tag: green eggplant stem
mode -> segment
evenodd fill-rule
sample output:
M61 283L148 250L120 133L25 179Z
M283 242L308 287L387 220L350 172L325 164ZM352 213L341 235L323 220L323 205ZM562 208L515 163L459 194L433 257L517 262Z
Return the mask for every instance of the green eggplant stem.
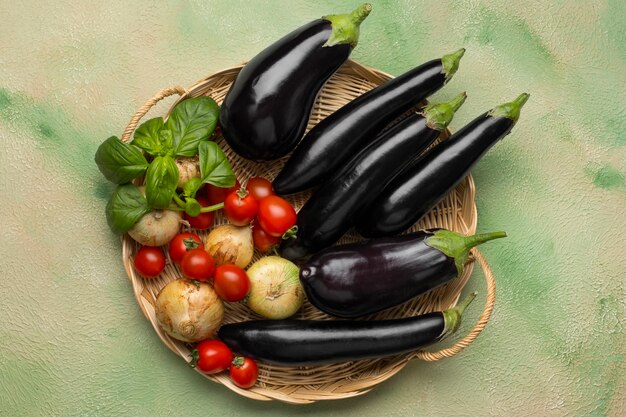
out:
M427 126L433 130L442 131L448 126L454 117L455 113L463 104L467 98L467 94L464 92L447 102L429 104L421 111L426 119Z
M506 232L494 232L472 235L474 236L467 236L445 229L433 231L431 236L427 237L424 241L425 244L439 250L448 256L454 259L458 274L461 274L468 259L470 250L475 246L489 241L495 239L502 238L507 236Z
M370 13L372 9L371 3L364 3L350 13L346 14L332 15L324 16L323 19L329 21L331 24L332 30L331 35L323 47L329 47L340 44L349 44L353 49L357 45L359 37L360 25Z
M490 111L487 115L494 117L502 117L511 119L515 123L518 121L520 114L521 109L527 101L530 95L527 93L523 93L514 100L510 102L497 106Z
M477 297L477 293L478 292L474 291L467 296L458 306L445 310L442 313L444 317L444 329L441 336L440 335L440 340L457 331L460 326L462 318L462 315L466 309L473 301Z
M457 72L461 58L462 58L465 52L464 47L454 52L446 55L441 58L443 68L442 72L445 76L445 81L448 82L454 75Z

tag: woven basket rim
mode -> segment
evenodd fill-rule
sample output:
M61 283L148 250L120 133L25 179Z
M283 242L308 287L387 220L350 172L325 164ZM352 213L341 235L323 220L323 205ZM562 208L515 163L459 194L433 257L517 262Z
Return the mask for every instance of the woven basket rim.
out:
M488 322L495 303L495 281L491 270L487 262L480 252L474 248L471 259L466 267L463 275L444 287L452 287L453 296L449 297L447 305L451 306L457 304L461 291L471 274L474 261L478 262L485 276L487 284L487 295L484 309L479 319L466 336L456 342L453 346L434 352L420 350L407 355L400 355L391 367L384 372L365 381L361 380L338 386L336 391L327 392L309 391L299 389L269 389L258 384L249 390L242 389L233 384L225 373L214 375L201 374L211 380L222 384L241 395L255 400L276 400L297 404L303 404L323 400L346 398L364 394L372 389L378 384L390 378L402 369L410 360L417 359L434 361L456 355L475 340ZM172 339L159 328L154 312L153 301L156 295L150 285L136 274L132 266L132 257L137 245L127 234L122 237L122 256L125 269L134 291L135 297L142 312L167 347L188 362L189 351L185 344ZM139 122L154 105L164 98L174 95L181 96L169 108L167 115L177 103L189 97L208 94L216 84L222 89L227 84L218 85L234 75L243 67L244 63L218 71L200 80L187 89L180 86L169 87L160 91L140 108L131 119L122 136L122 140L128 141ZM465 187L463 196L468 198L461 206L467 211L467 219L461 218L464 233L475 233L477 224L477 210L475 202L475 186L472 176L468 175L459 187ZM368 67L349 59L336 74L345 71L374 85L379 84L393 77L387 73ZM444 209L438 211L436 222L440 220L445 223L447 216L452 215Z

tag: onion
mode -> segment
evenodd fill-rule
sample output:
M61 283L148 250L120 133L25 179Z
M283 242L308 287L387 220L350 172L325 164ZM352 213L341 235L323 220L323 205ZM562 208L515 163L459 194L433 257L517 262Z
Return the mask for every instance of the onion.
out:
M182 212L178 212L170 210L154 210L142 216L139 220L128 232L131 237L140 244L148 246L160 246L164 245L173 239L178 233L181 227L182 217Z
M224 313L223 303L210 285L204 282L192 281L181 278L168 283L159 293L155 305L156 317L162 329L173 338L186 342L195 343L214 336L222 322Z
M247 271L250 282L250 287L247 304L256 313L268 319L283 319L291 316L299 310L304 300L304 292L299 279L299 269L295 264L283 258L276 256L269 256L261 259L253 264Z
M207 252L212 255L217 265L228 264L234 264L244 269L252 260L254 249L252 231L249 226L238 227L233 225L228 224L215 227L209 234L204 245Z
M197 155L192 157L179 157L175 161L179 171L179 178L177 187L182 188L185 182L192 178L200 178L201 175L199 165L199 159Z

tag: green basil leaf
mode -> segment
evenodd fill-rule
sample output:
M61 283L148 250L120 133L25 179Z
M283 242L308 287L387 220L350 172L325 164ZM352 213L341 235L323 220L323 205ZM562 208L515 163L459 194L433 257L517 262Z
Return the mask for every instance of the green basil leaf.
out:
M199 189L202 184L202 181L198 178L190 178L188 181L183 184L183 192L186 197L189 197L194 198L198 189Z
M161 156L168 155L173 156L173 136L171 130L164 129L159 132L159 142L161 143L162 149Z
M141 175L145 172L148 166L147 161L140 150L134 146L123 142L118 137L112 136L103 142L99 147L95 155L95 161L99 169L109 181L119 184L124 184Z
M146 177L146 195L147 201L150 207L160 209L167 208L170 204L178 183L179 171L173 158L168 156L157 156L151 163L147 170Z
M114 191L106 207L106 214L107 222L112 231L117 234L121 234L131 229L140 218L147 213L150 212L150 208L145 197L138 187L132 184L125 184L117 187Z
M199 155L199 161L202 183L209 183L218 187L225 188L229 188L235 185L236 178L231 166L226 156L219 146L215 142L207 141L202 141L198 147Z
M193 198L187 198L186 201L185 208L185 212L190 216L194 217L199 215L202 207L198 201Z
M174 154L177 156L193 156L197 154L198 146L200 142L208 139L213 132L217 123L219 114L219 108L215 101L209 97L202 96L185 100L176 105L165 124L165 128L172 131L174 144Z
M159 135L164 125L163 117L158 117L149 120L140 125L134 132L134 138L131 144L139 147L154 156L159 155L163 149Z

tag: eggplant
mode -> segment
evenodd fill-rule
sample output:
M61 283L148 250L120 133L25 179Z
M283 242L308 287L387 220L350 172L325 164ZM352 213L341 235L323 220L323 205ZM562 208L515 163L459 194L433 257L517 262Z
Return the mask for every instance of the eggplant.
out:
M462 273L472 247L494 239L506 237L506 232L496 232L466 236L444 229L432 229L395 237L388 237L357 243L332 247L318 253L301 266L299 277L309 301L321 311L334 316L344 318L354 318L378 312L387 308L393 307L450 281Z
M359 210L372 202L390 181L401 171L411 164L428 146L432 144L451 121L455 111L465 102L466 94L462 93L449 102L429 105L423 109L421 114L413 113L388 130L379 135L328 182L314 192L299 212L297 218L297 233L294 237L282 240L280 248L281 256L294 261L307 256L333 244L351 227Z
M220 109L220 122L225 140L234 151L243 157L254 160L271 160L279 158L292 151L304 133L317 94L329 77L347 60L359 37L359 26L371 11L371 5L365 3L349 14L327 16L313 21L295 30L263 50L244 66L233 82Z
M233 351L266 363L291 366L311 366L383 357L411 352L430 344L443 340L459 328L463 312L476 296L476 292L472 292L459 306L442 311L401 319L374 321L326 320L282 320L278 321L266 320L250 321L224 325L218 332L218 337Z
M361 235L369 238L395 235L409 228L432 208L449 192L457 186L486 152L499 140L508 134L519 119L520 110L529 97L525 92L512 102L503 104L480 116L426 154L412 167L395 178L385 189L377 199L357 215L356 228Z
M308 132L297 147L273 182L274 190L281 195L292 194L322 184L337 171L354 155L368 144L386 126L402 114L445 85L448 80L456 73L461 58L466 50L462 49L444 57L427 62L363 94L324 119Z

